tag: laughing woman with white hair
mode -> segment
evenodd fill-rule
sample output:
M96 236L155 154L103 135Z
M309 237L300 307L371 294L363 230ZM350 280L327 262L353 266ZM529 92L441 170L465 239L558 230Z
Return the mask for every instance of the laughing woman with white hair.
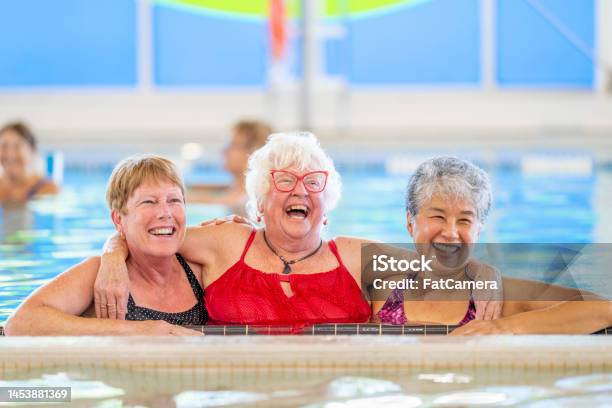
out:
M370 305L363 296L360 286L360 241L344 238L326 241L321 236L322 228L327 222L327 214L335 208L341 193L341 181L332 161L321 148L316 138L308 133L287 133L271 135L266 145L251 155L246 176L246 187L249 199L247 208L258 224L257 229L242 223L229 223L190 228L180 252L188 261L202 265L206 303L211 324L305 325L319 323L367 322L371 313ZM127 284L124 263L127 251L120 238L116 237L111 240L110 251L105 255L97 290L100 306L111 305L110 310L101 310L102 316L120 317L124 315Z

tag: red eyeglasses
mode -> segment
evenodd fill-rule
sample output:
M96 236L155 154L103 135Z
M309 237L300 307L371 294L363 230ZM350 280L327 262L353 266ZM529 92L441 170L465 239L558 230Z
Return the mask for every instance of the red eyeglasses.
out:
M270 172L275 188L281 192L292 192L296 187L298 182L302 181L307 191L314 193L319 193L325 189L328 175L328 171L315 171L306 173L301 176L286 170L272 170Z

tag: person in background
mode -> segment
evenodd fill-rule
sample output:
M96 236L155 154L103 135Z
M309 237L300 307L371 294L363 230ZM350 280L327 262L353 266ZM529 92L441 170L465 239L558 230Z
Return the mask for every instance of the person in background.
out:
M37 156L37 141L30 129L24 123L14 122L8 124L0 129L0 203L23 203L39 195L57 193L59 188L53 181L46 178L35 169L35 164Z
M268 136L272 133L272 128L264 122L252 120L245 120L237 123L233 126L231 141L223 148L224 169L232 175L232 182L227 185L206 184L189 186L188 200L193 203L205 203L226 205L239 214L245 214L244 206L247 200L247 194L245 186L245 173L247 169L248 159L251 154L265 144Z

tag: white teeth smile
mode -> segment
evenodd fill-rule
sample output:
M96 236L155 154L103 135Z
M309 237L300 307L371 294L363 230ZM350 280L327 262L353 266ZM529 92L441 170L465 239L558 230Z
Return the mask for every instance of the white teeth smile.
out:
M461 247L461 244L451 244L433 243L432 246L437 250L445 253L450 254L457 252Z
M174 228L172 227L163 227L161 228L157 228L149 230L150 233L154 235L172 235L174 231Z
M289 218L303 219L307 217L309 213L309 210L307 206L303 205L292 205L288 207L287 206L286 213L291 217Z

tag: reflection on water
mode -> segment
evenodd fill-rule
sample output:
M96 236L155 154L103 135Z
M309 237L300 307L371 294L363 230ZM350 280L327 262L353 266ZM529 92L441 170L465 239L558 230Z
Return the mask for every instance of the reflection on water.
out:
M231 405L245 405L270 399L265 394L249 392L231 391L185 391L175 396L174 401L177 407L215 407Z
M79 380L71 378L67 373L62 372L51 374L43 374L41 377L10 381L4 380L0 380L0 387L70 387L71 401L86 399L105 399L113 397L117 397L125 395L125 391L120 388L112 387L101 381L93 380Z
M15 237L21 231L27 231L33 229L34 219L33 212L28 208L26 204L10 203L0 207L0 211L1 215L0 220L1 230L2 234L0 236L4 238L1 242L8 238Z
M490 377L485 371L410 373L379 373L374 377L304 373L284 379L276 373L244 374L235 376L219 373L219 380L195 370L185 369L179 372L157 369L155 373L138 371L126 376L125 372L114 376L112 370L81 367L53 374L43 374L38 377L24 373L14 375L25 379L0 381L1 387L36 386L58 386L71 387L72 399L70 406L94 406L98 407L131 406L162 407L205 407L238 406L336 408L351 407L437 407L508 406L548 407L559 406L609 406L612 402L609 374L580 375L560 378L561 374L546 370L527 371L522 369L501 370L503 375ZM428 380L423 383L428 378L472 378L470 382L436 384Z
M612 392L612 374L608 373L609 374L596 374L589 376L575 377L565 378L561 379L555 383L555 386L561 388L569 390L585 390L595 392Z

